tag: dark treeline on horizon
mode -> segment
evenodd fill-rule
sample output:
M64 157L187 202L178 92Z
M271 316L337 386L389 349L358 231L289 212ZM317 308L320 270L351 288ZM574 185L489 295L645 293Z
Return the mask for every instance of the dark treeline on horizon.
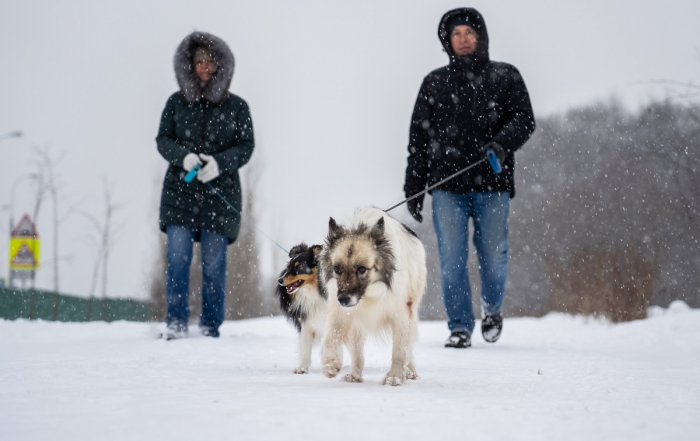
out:
M666 306L675 299L683 300L693 307L700 307L700 178L700 106L686 102L658 101L632 113L613 101L573 109L561 114L540 118L533 138L516 154L516 196L511 205L509 278L504 309L508 315L539 315L554 311L606 316L615 322L645 317L648 304ZM436 244L429 217L417 228L428 249L430 277L423 318L443 318ZM470 276L476 302L479 282L476 268L476 256L471 253Z

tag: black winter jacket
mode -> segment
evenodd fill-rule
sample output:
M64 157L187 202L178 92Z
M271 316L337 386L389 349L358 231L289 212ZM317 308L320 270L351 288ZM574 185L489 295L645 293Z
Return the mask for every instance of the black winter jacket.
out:
M415 105L410 128L409 153L404 189L407 197L419 192L484 157L482 147L492 140L502 146L506 154L502 172L497 176L486 162L437 187L441 190L461 193L495 191L507 191L514 197L514 152L524 145L535 129L534 117L525 83L516 68L508 63L490 61L488 49L488 34L485 23L479 12L471 8L461 8L447 12L441 19L438 35L450 59L449 65L436 70L425 77ZM476 31L479 35L477 50L471 54L459 57L452 51L447 25L452 18L462 14L470 14L473 23L478 23Z
M203 153L213 156L218 163L220 175L209 183L240 213L242 203L241 186L238 170L250 160L254 147L253 126L247 102L228 91L233 72L233 55L225 42L209 34L196 32L191 34L182 42L175 55L175 65L180 91L170 96L162 114L157 139L158 152L170 163L164 179L160 207L160 229L165 232L168 225L188 226L196 229L195 239L199 241L201 230L213 232L227 237L230 243L236 240L240 226L240 215L230 207L206 185L196 179L187 184L184 180L186 173L183 167L184 157L189 153ZM208 46L214 57L217 68L208 83L203 84L199 82L192 66L192 55L198 46L203 44Z

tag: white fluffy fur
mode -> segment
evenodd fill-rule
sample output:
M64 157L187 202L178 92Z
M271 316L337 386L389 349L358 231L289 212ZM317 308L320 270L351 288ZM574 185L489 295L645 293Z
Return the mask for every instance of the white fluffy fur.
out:
M329 377L336 377L342 366L342 343L348 347L352 360L351 372L342 379L351 382L361 382L364 363L363 348L367 335L387 333L393 337L392 366L381 384L401 385L407 379L417 379L412 347L418 336L417 326L420 303L425 290L427 275L425 250L420 240L409 233L403 225L377 208L359 208L345 227L351 229L362 223L372 228L382 216L385 223L385 236L389 239L395 258L396 267L390 289L385 283L377 282L370 285L357 305L349 308L341 306L338 301L338 286L335 278L327 280L328 302L328 316L326 322L325 338L322 344L322 365L324 374Z
M324 323L328 302L320 295L316 286L307 284L301 287L297 292L293 294L293 304L300 307L306 314L306 319L301 322L301 329L299 337L300 360L300 364L293 372L297 374L303 374L308 373L311 361L312 347L314 343L321 341L324 330Z

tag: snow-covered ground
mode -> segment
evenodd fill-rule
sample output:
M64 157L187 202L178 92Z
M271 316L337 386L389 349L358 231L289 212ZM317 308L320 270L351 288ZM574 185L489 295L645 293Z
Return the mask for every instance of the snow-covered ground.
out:
M169 342L154 339L157 325L137 323L65 323L0 321L0 440L180 440L214 439L329 440L458 440L621 440L700 439L700 310L691 310L678 301L667 310L655 309L647 320L616 325L594 320L555 314L540 318L506 319L503 338L495 345L488 345L477 335L472 348L464 350L442 348L447 332L444 322L423 322L416 354L420 379L398 387L378 385L390 363L390 345L376 341L368 346L364 384L350 384L325 378L320 372L318 351L316 347L310 375L292 375L296 361L297 333L280 317L224 323L220 340L192 335L189 339Z

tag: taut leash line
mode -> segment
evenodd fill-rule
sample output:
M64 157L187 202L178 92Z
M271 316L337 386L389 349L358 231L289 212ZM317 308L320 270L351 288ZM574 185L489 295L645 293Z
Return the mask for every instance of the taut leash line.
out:
M232 209L242 217L242 213L238 210L224 198L216 188L210 183L206 182L207 185ZM287 250L257 227L252 223L251 224L254 229L264 236L282 250L288 255L289 251ZM192 181L201 167L198 163L185 177L184 180L188 183Z
M231 205L213 186L211 183L207 182L206 184L224 201L227 205L242 217L242 213ZM254 229L264 236L278 247L284 251L289 256L289 251L287 250L278 243L271 238L261 230L251 223Z
M424 194L438 186L452 179L462 173L482 163L488 159L485 157L480 160L470 165L463 169L458 171L444 179L433 185L419 192L400 202L388 209L384 210L384 212L388 212L415 198Z
M499 174L502 170L501 165L493 149L487 149L485 157L447 177L435 184L411 196L388 209L383 211L386 213L403 204L419 196L452 179L462 173L486 161L488 161L495 174Z

